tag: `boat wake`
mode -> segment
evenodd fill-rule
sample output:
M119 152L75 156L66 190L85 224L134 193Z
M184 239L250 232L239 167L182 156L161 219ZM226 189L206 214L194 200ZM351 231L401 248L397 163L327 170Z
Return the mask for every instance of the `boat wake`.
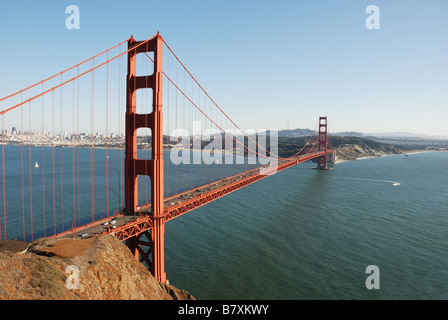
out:
M372 179L368 179L354 178L357 180L367 181L376 182L380 182L385 183L392 184L392 186L399 186L402 184L399 182L388 180L380 180Z

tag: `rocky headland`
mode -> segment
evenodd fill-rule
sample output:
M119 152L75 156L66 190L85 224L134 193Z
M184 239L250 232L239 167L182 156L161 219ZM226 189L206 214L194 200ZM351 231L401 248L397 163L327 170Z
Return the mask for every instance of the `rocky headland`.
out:
M111 235L102 235L86 239L60 239L56 240L45 238L39 239L31 243L12 240L8 241L0 241L0 299L5 300L110 300L195 300L186 290L180 290L171 285L162 283L156 280L145 266L135 259L128 248L121 242Z

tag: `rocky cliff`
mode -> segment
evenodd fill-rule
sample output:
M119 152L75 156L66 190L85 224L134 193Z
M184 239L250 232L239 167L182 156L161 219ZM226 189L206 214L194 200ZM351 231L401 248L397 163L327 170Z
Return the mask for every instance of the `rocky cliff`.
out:
M374 147L366 145L352 144L339 145L341 146L336 147L336 155L338 161L343 160L355 160L359 158L368 157L375 157L393 154L401 154L405 152L393 146L386 146Z
M48 299L119 300L131 299L136 300L195 300L189 293L158 281L151 275L147 268L134 258L128 248L114 237L109 235L105 235L86 239L40 239L32 243L26 243L18 241L6 241L0 242L0 299Z

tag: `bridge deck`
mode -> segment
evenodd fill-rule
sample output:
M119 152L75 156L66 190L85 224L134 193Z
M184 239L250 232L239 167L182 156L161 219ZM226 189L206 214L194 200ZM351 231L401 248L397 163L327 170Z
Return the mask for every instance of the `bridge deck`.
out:
M315 152L304 156L300 156L279 161L276 165L267 165L238 174L197 188L192 190L186 191L165 199L163 218L168 221L224 196L277 172L306 161L323 156L326 152ZM98 234L112 234L121 240L125 240L152 228L153 217L151 210L151 204L139 207L137 212L133 215L125 215L121 213L54 235L53 238L72 237L89 237ZM328 150L327 154L333 153L333 150Z

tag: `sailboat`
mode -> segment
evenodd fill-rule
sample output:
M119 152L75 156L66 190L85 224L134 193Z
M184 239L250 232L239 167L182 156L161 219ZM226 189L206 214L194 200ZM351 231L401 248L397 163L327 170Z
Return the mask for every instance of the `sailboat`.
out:
M36 161L34 166L36 169L39 168L39 165L37 161Z

